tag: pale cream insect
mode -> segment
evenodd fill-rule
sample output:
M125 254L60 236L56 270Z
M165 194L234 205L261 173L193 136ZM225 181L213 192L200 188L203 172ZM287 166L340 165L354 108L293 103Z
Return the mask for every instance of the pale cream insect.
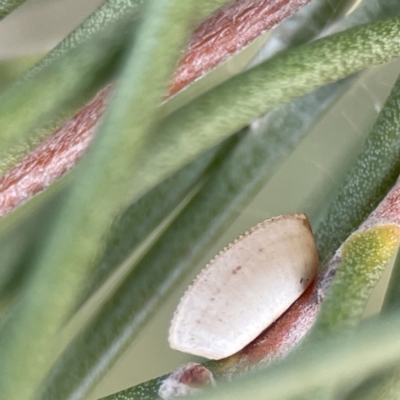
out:
M236 353L248 344L290 307L293 302L301 295L316 276L318 265L318 254L311 227L305 214L296 214L277 217L260 223L232 243L210 262L184 294L179 304L172 321L169 334L169 341L171 348L212 359L221 359Z

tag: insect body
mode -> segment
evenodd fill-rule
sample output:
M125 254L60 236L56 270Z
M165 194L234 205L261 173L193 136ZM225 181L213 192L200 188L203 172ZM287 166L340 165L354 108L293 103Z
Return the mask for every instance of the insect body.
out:
M171 348L212 359L221 359L236 353L253 340L285 311L305 290L315 277L318 265L318 254L310 225L304 213L277 217L259 224L233 242L217 256L199 275L183 296L173 318L170 329L169 340Z

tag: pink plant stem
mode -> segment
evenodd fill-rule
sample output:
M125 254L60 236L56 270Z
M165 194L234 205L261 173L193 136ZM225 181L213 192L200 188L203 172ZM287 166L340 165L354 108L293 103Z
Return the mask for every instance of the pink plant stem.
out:
M263 33L269 30L282 20L310 1L311 0L236 0L217 11L202 23L195 31L186 51L179 64L175 75L171 83L170 95L174 94L212 69L246 46Z
M83 155L90 143L99 124L101 116L104 114L111 91L110 85L97 94L94 99L83 108L70 120L37 147L13 168L0 178L0 217L4 216L36 194L44 189L70 169Z
M260 35L310 1L311 0L236 0L214 13L197 28L172 80L170 85L169 96L173 95L250 43ZM0 217L5 215L40 192L73 167L82 156L90 143L105 111L113 86L108 86L96 95L93 100L84 107L69 121L35 149L0 179Z

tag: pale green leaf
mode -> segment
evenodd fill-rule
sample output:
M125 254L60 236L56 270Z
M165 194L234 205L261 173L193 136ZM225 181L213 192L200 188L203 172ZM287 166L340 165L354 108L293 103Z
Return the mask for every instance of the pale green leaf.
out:
M126 63L125 72L121 78L108 116L89 153L80 166L80 173L51 237L42 256L37 258L38 268L33 275L32 279L7 322L0 352L2 360L0 378L3 396L21 400L30 398L51 362L49 343L62 325L75 303L84 281L93 267L93 261L108 227L118 211L126 204L128 184L130 180L132 162L142 150L142 144L157 116L157 107L161 100L174 65L188 36L190 27L196 13L194 1L181 2L174 0L150 0L132 52ZM35 342L31 341L32 336L36 338ZM19 384L23 379L24 385Z
M396 400L399 398L400 384L400 371L399 367L395 367L375 375L367 379L351 393L346 398L346 400Z
M233 400L245 398L249 400L282 400L312 390L319 386L334 386L343 390L369 374L382 370L397 363L400 359L400 339L398 333L400 326L400 321L397 315L393 315L383 318L375 319L368 324L364 324L356 329L353 335L344 337L328 337L303 346L299 351L290 356L284 361L268 368L238 379L228 385L221 385L215 389L194 398L212 400Z
M329 332L335 332L354 326L360 320L371 291L381 276L386 265L395 254L400 242L400 227L393 224L383 224L352 234L342 245L339 264L334 279L329 288L327 294L323 300L317 321L312 330L311 339L316 335L325 335Z

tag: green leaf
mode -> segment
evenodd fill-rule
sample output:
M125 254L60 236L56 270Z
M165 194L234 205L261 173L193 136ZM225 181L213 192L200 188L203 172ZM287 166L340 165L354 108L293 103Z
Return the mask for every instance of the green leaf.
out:
M270 32L270 35L261 49L249 64L247 69L259 64L286 49L302 45L310 41L322 33L324 29L331 24L333 20L344 11L352 0L340 0L333 3L328 0L320 0L317 2L310 2L291 16L282 22ZM336 27L340 26L340 21L335 27L334 32L341 31Z
M60 205L67 194L74 176L74 172L72 171L47 189L13 212L2 218L0 222L0 254L2 259L0 274L0 301L5 305L3 311L11 305L9 301L9 296L17 296L24 288L24 284L35 268L33 261L40 252L42 247L47 239L56 218Z
M121 213L113 223L109 231L104 251L93 274L87 280L82 296L82 300L87 300L112 272L135 251L138 246L163 220L188 194L195 186L200 184L200 180L206 179L210 169L215 167L215 162L219 163L221 158L236 142L238 137L234 137L223 146L218 146L208 151L157 186Z
M351 392L347 398L347 400L397 400L400 389L400 363L395 367L375 375L364 380L355 390ZM381 312L385 313L390 312L398 312L399 302L399 265L399 257L396 258L388 288L385 297Z
M382 308L383 312L398 310L400 305L400 258L398 255L395 261L387 290Z
M275 107L322 85L350 75L366 67L388 61L400 53L400 42L398 38L400 18L393 18L356 28L316 41L286 52L267 62L229 80L170 115L164 120L157 138L146 151L146 160L142 161L140 170L137 177L136 194L143 193L175 169L182 165L200 152L241 128L268 109Z
M394 183L400 172L400 79L399 77L371 132L366 141L364 148L345 177L342 185L336 194L334 200L326 210L321 222L315 233L320 252L321 259L326 261L351 232L358 227L367 216L377 205Z
M2 60L0 62L0 92L6 90L9 85L17 79L41 58L37 55L32 56L26 56L8 59Z
M337 386L335 388L344 390L358 380L371 373L396 364L400 359L400 339L398 333L400 326L400 321L397 315L390 315L379 319L375 318L369 323L364 324L356 329L354 335L342 337L326 337L313 343L309 342L298 351L281 362L261 371L241 377L227 385L220 385L215 389L206 392L202 395L190 398L196 399L219 400L229 399L233 400L245 398L251 400L282 400L308 391L320 386Z
M311 335L311 341L315 334L324 336L328 332L340 331L346 328L352 327L360 320L371 291L381 276L385 266L395 254L400 242L400 227L393 224L382 224L366 230L357 231L346 240L341 249L341 253L337 256L340 260L335 277L321 306L317 321L313 328Z
M300 395L292 396L287 400L333 400L335 399L335 395L331 389L318 387L316 384L316 387L310 390L305 394Z
M206 391L198 396L186 397L184 399L231 400L247 399L252 400L283 400L300 397L302 393L318 393L321 387L331 387L334 391L345 390L367 375L396 364L400 359L400 341L398 333L400 326L400 321L397 315L392 314L381 318L376 318L371 321L356 328L353 335L336 337L326 336L312 342L307 342L296 352L290 355L284 360L259 371L243 374L233 381L220 383L217 387ZM128 389L116 394L105 397L104 400L157 400L157 390L164 376L137 387ZM329 392L323 391L323 395L329 396Z
M127 203L132 168L142 150L142 143L147 140L151 128L157 118L157 107L161 100L179 53L186 40L196 12L196 1L150 0L140 29L137 35L137 42L127 60L124 73L121 78L108 114L105 118L103 127L96 137L89 153L80 165L80 173L43 253L37 260L38 267L10 317L3 332L7 332L3 338L0 349L2 364L0 368L0 380L3 396L22 400L30 398L51 362L50 343L72 309L83 284L93 267L93 260L100 248L105 234L113 218ZM36 338L35 342L31 341L32 336Z
M25 2L27 0L1 0L0 3L0 20L7 16L9 14L15 9Z
M396 367L370 377L345 398L348 400L397 400L400 388L400 369Z
M149 0L107 0L72 32L65 38L24 76L22 80L27 80L31 79L37 74L44 70L51 64L64 56L83 43L97 36L101 36L111 28L125 22L127 14L131 16L132 22L134 24L138 23L144 7L143 5Z
M297 46L307 42L314 38L326 27L346 10L352 2L347 0L341 0L333 2L327 1L312 2L307 6L311 9L306 18L303 19L301 25L292 39L291 46ZM306 11L304 8L302 12Z
M390 17L391 16L398 15L400 10L399 9L397 0L382 0L378 1L372 0L364 0L351 9L351 12L348 12L347 14L340 23L342 29L347 29L355 25L362 24L376 20Z
M67 193L66 186L58 184L46 193L41 195L37 205L28 212L21 210L24 215L24 219L14 214L12 216L17 217L15 222L9 225L5 232L0 232L0 250L1 258L0 281L0 304L9 301L10 296L17 295L20 291L24 289L24 284L32 272L32 260L34 260L47 238L47 234L57 213L62 199Z

